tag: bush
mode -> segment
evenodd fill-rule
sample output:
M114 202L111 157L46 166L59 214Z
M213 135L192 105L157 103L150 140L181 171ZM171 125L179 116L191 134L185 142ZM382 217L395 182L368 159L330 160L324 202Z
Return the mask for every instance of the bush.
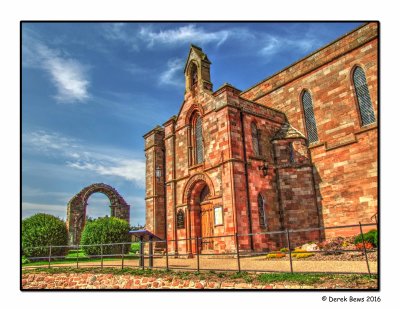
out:
M373 244L369 242L365 242L365 249L368 250L372 249L374 248ZM364 250L364 246L362 242L358 242L360 243L357 243L356 248L358 250Z
M378 245L378 234L377 230L373 229L375 230L370 230L370 231L364 234L363 234L365 242L369 242L370 243L375 247L379 246ZM360 233L358 236L357 235L354 242L357 246L358 243L362 243L362 237Z
M49 214L39 213L27 218L22 221L22 242L23 254L26 258L33 257L44 257L49 255L49 246L68 246L68 235L65 222L58 218ZM51 255L54 256L63 256L67 253L68 249L67 247L56 247L52 248ZM43 247L41 248L32 248L34 247Z
M286 256L286 254L281 252L272 252L266 255L267 260L268 259L275 258L282 258Z
M87 255L101 255L101 246L98 244L124 243L131 243L131 237L128 233L130 229L129 223L119 218L111 217L105 217L103 218L99 218L87 223L82 233L81 241L81 245L98 245L96 246L83 246L82 249ZM122 254L122 244L118 245L103 245L103 254ZM124 244L124 254L129 253L131 247L127 244Z

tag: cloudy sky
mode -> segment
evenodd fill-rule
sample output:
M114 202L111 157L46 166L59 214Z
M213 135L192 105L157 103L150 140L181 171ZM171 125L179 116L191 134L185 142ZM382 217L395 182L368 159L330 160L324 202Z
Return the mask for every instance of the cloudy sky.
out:
M38 212L49 213L65 219L67 202L83 188L93 183L103 182L115 188L131 206L131 225L144 224L144 186L145 168L143 135L178 112L183 100L184 88L183 68L191 43L201 46L212 62L211 76L215 91L226 81L244 90L362 24L360 23L22 23L22 216L26 217ZM108 200L103 194L97 193L89 198L88 215L94 217L109 215Z

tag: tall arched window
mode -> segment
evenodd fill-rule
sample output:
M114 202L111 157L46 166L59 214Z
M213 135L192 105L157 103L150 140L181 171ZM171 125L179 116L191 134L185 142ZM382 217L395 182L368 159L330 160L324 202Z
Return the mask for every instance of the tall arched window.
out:
M255 157L256 156L260 156L261 154L259 142L259 136L257 127L255 123L252 123L251 126L252 144Z
M199 164L203 162L203 145L202 126L202 120L200 116L199 116L195 119L194 126L194 132L195 152L195 164Z
M309 92L305 90L302 96L302 101L305 118L307 134L309 142L312 143L318 141L318 136L315 118L314 115L313 104L311 96Z
M375 117L370 96L366 79L365 74L362 68L356 67L353 73L353 81L355 89L361 117L362 125L363 126L370 124L375 122Z
M193 89L197 86L198 78L198 72L197 67L194 63L191 65L190 76L190 88Z
M257 199L258 204L259 222L261 228L265 228L267 226L266 222L265 207L264 199L261 194L258 194L258 201Z

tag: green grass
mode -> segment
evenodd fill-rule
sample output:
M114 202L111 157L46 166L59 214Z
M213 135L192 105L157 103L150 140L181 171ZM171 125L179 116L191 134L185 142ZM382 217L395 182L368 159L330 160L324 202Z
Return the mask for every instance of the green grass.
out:
M284 281L289 282L293 282L301 284L315 284L321 282L322 278L321 277L325 275L308 274L286 273L266 273L264 274L260 274L257 279L262 282L265 283L269 283L282 282Z
M372 275L370 278L369 275L357 274L353 274L349 275L345 274L319 274L297 273L266 273L258 275L257 279L261 282L265 283L286 282L291 282L299 284L304 284L308 285L317 284L322 282L326 279L333 279L337 278L347 282L354 282L358 280L376 280L378 275Z
M92 258L84 253L82 249L77 252L77 250L69 250L68 254L62 259L56 259L51 261L51 265L64 264L69 264L69 263L73 264L77 262L91 262L102 262L100 257L96 258ZM23 255L22 260L23 266L35 266L48 265L48 260L34 261L28 261ZM133 252L129 252L129 254L125 254L124 259L127 260L138 259L139 257ZM104 257L102 261L121 261L120 255L115 257Z

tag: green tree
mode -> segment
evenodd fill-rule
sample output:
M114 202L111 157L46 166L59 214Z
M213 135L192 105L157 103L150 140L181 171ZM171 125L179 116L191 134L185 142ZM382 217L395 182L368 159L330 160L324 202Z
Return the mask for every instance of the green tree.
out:
M58 218L49 214L39 213L22 220L22 244L23 254L27 257L43 257L49 255L49 246L52 246L51 251L51 256L63 256L67 253L68 249L66 246L68 245L68 235L65 222ZM65 246L63 247L52 247L54 246Z
M88 255L101 255L101 246L98 244L103 244L103 254L118 254L122 253L122 244L116 245L106 245L113 243L127 243L131 241L131 238L129 234L130 226L125 220L113 217L105 217L101 218L98 218L90 222L87 222L83 231L81 239L82 250ZM124 253L128 253L131 247L127 244L124 247Z

